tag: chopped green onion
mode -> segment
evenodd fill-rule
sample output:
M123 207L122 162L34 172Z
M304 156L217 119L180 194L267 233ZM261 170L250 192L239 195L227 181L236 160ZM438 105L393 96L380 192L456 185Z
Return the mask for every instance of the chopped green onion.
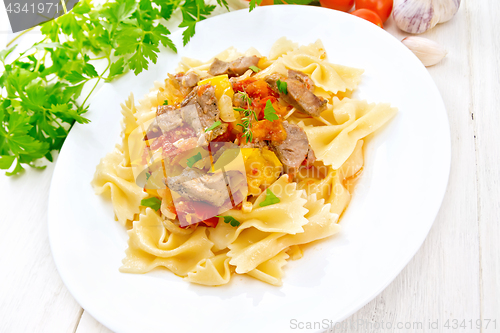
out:
M260 71L261 69L256 66L250 66L249 68L254 72L256 73Z
M215 122L211 125L211 126L206 129L205 128L205 132L206 132L210 131L214 129L222 124L221 121L217 121Z
M192 168L194 164L198 161L202 159L201 152L198 152L197 154L187 159L187 166L191 168Z
M230 216L215 216L220 218L221 217L223 218L225 223L232 225L230 226L236 227L240 225L240 222L235 219L234 217Z
M280 202L280 199L269 189L267 189L266 192L266 196L265 200L260 203L259 206L262 207L263 207L278 203Z
M141 206L149 207L157 211L160 209L161 205L161 201L159 198L155 197L151 197L151 198L141 200Z

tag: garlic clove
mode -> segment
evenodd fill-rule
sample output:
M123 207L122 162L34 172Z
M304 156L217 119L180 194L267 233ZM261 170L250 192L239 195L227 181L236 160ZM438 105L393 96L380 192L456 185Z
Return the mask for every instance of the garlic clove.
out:
M403 31L416 34L422 33L434 27L439 21L439 16L435 14L433 0L394 0L393 17L398 27Z
M426 38L411 36L413 37L407 37L402 40L402 43L410 49L421 61L426 67L434 65L438 63L446 56L447 52L441 45L433 41Z
M435 15L439 17L439 22L437 23L443 23L449 21L457 12L460 6L461 0L433 0Z

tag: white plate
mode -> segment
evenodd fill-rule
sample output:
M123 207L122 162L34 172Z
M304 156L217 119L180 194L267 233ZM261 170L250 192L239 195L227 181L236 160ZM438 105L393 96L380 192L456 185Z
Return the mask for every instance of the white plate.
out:
M375 25L351 15L327 9L303 6L267 6L249 13L245 10L225 14L201 22L192 41L176 55L168 51L162 52L157 64L138 76L130 74L105 87L95 96L88 114L92 122L87 125L74 127L65 143L57 162L50 191L49 210L49 234L52 251L59 272L68 289L83 308L107 327L116 332L290 332L296 323L320 321L324 324L343 320L379 294L396 276L414 255L424 240L437 214L447 185L450 163L450 134L445 108L439 93L428 72L415 56L396 39ZM243 51L254 46L265 56L275 40L283 35L304 45L322 39L331 62L366 69L356 96L372 102L389 102L400 110L398 115L365 146L366 167L355 194L341 222L342 230L339 235L318 243L306 251L304 257L286 265L283 287L274 287L254 279L238 276L228 285L220 287L207 287L190 284L166 270L159 269L144 275L122 274L118 270L126 248L127 232L113 219L111 203L95 195L90 185L96 165L120 141L120 105L132 91L138 100L152 87L154 80L163 80L168 72L173 73L181 56L208 59L228 47L234 46ZM181 45L181 35L177 33L172 36L177 45Z

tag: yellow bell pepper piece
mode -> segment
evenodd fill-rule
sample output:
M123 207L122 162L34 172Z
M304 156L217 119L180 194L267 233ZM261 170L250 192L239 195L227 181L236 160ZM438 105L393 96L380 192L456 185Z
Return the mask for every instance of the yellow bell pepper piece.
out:
M205 79L198 82L198 86L200 86L206 84L210 84L215 87L215 95L218 100L219 100L221 96L225 94L226 95L230 97L232 100L234 93L232 87L227 74L223 74L225 75L221 75Z
M282 164L277 157L275 153L266 148L261 150L258 148L242 148L241 150L245 165L246 171L249 194L254 195L259 195L261 192L261 188L270 186L280 175L282 168Z

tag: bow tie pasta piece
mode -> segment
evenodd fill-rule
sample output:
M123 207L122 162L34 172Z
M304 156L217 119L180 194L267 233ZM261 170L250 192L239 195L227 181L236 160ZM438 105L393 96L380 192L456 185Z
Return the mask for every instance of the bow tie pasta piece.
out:
M316 155L317 159L321 161L326 165L331 165L334 170L340 168L353 152L355 150L357 142L361 139L372 133L389 121L397 113L397 109L392 107L388 104L369 104L366 110L360 110L355 112L357 119L353 121L353 114L349 112L345 114L346 118L344 123L340 125L322 126L305 126L299 123L304 129L307 135L310 144ZM345 109L350 102L352 108L356 109L363 104L353 100L343 99L341 106ZM335 106L333 112L335 113Z
M178 67L176 71L178 73L183 72L185 73L191 70L197 73L201 73L204 75L201 77L207 76L207 72L215 58L216 58L222 61L232 61L244 55L234 47L230 47L223 51L207 61L203 61L187 57L182 57Z
M306 46L299 46L299 44L287 39L286 37L282 37L275 42L272 47L269 53L269 60L277 60L278 58L288 54L305 54L313 56L323 60L326 59L326 52L322 42L319 38L317 41Z
M294 53L283 56L283 63L288 68L308 74L314 82L316 86L334 94L338 92L343 92L356 89L360 81L363 70L344 66L331 64L316 57L305 54L292 54Z
M285 37L282 37L276 41L271 48L270 52L269 53L268 59L272 60L276 60L280 57L288 53L298 49L299 47L298 43L293 42Z
M117 147L113 152L106 155L100 162L97 167L92 184L97 195L109 193L116 218L121 224L125 226L128 220L133 221L134 215L139 213L141 200L148 196L135 182L134 176L131 167L124 166L125 161L123 152Z
M265 79L268 75L275 74L281 74L285 76L287 75L288 71L288 70L285 66L282 59L278 59L278 60L268 64L268 66L264 69L253 75L253 78L260 79Z
M282 286L283 266L286 265L289 256L286 251L282 251L274 257L262 263L257 267L246 274L257 279L275 286Z
M300 245L293 245L289 247L289 248L286 252L289 256L291 260L297 260L302 258L303 256L303 251Z
M141 214L138 221L134 221L132 229L128 231L129 239L128 243L129 247L126 251L126 256L123 260L123 264L120 268L120 271L130 273L144 273L149 271L158 266L164 266L176 274L182 276L186 276L188 272L192 271L201 260L214 257L212 250L213 243L207 237L205 227L199 227L191 233L186 235L172 233L168 232L162 222L162 218L154 210L147 208L144 214Z
M350 192L345 188L344 184L343 179L341 179L338 171L334 171L331 184L331 193L329 197L325 199L325 202L330 204L331 206L330 210L331 212L340 216L346 208L350 202L351 196Z
M313 166L313 172L302 175L298 174L298 188L306 191L308 198L313 195L320 199L325 199L325 202L331 204L331 212L340 215L347 206L351 198L351 194L344 184L361 171L364 163L363 152L363 140L359 140L352 154L342 165L337 171L328 166L328 172L326 176L314 170L317 166Z
M337 171L340 179L345 180L354 176L362 169L364 164L363 150L364 140L358 140L355 147L353 152Z
M313 195L318 199L324 199L328 198L331 193L332 189L332 182L335 172L336 171L330 168L332 167L328 167L328 174L324 177L307 177L300 179L298 183L298 188L306 191L306 194L308 198Z
M122 125L122 144L124 155L124 162L126 166L130 166L129 140L128 139L131 133L138 127L137 120L135 116L136 110L134 102L134 97L131 93L128 98L123 105L121 104L122 111L121 112L123 116Z
M193 71L198 74L202 77L206 77L209 69L215 58L227 62L233 61L243 56L254 56L262 57L258 50L252 47L242 53L232 46L228 48L215 56L211 58L207 61L203 61L196 59L186 57L182 57L177 69L177 73L181 72L185 73L189 71Z
M315 195L311 195L308 200L305 206L309 211L306 215L306 217L310 222L304 226L304 233L293 235L286 235L282 237L281 242L288 247L292 245L297 245L309 243L313 241L328 237L339 232L340 228L337 222L340 215L331 212L330 204L325 203L324 199L318 200Z
M262 192L256 200L250 213L246 213L241 210L232 209L220 215L225 216L231 216L241 223L234 234L236 238L239 233L239 229L243 230L252 226L259 230L266 232L279 232L292 234L304 232L302 226L306 224L308 220L303 216L308 212L303 206L306 201L303 197L303 191L296 188L297 184L288 180L288 175L283 175L268 188L273 193L280 199L281 202L260 208L259 204L266 199L266 192Z
M255 268L265 261L271 258L285 248L277 239L278 239L284 235L283 233L264 233L252 227L242 231L235 240L234 242L228 245L229 250L228 255L231 259L229 263L232 265L236 266L236 273L241 274L247 273Z
M313 194L304 206L309 210L305 217L310 221L303 226L304 232L293 235L292 234L274 233L263 238L264 234L259 234L255 228L250 228L241 232L241 233L228 247L230 250L227 255L231 257L230 264L236 266L236 273L240 274L249 272L287 248L293 245L303 244L307 243L330 236L338 232L339 227L336 223L339 215L330 212L330 205L325 203L324 199L319 200Z
M213 286L222 285L228 283L231 275L231 271L229 265L229 261L230 259L225 253L214 256L213 258L202 259L196 266L193 270L187 273L187 277L185 277L185 280L194 283L205 285L209 285Z

